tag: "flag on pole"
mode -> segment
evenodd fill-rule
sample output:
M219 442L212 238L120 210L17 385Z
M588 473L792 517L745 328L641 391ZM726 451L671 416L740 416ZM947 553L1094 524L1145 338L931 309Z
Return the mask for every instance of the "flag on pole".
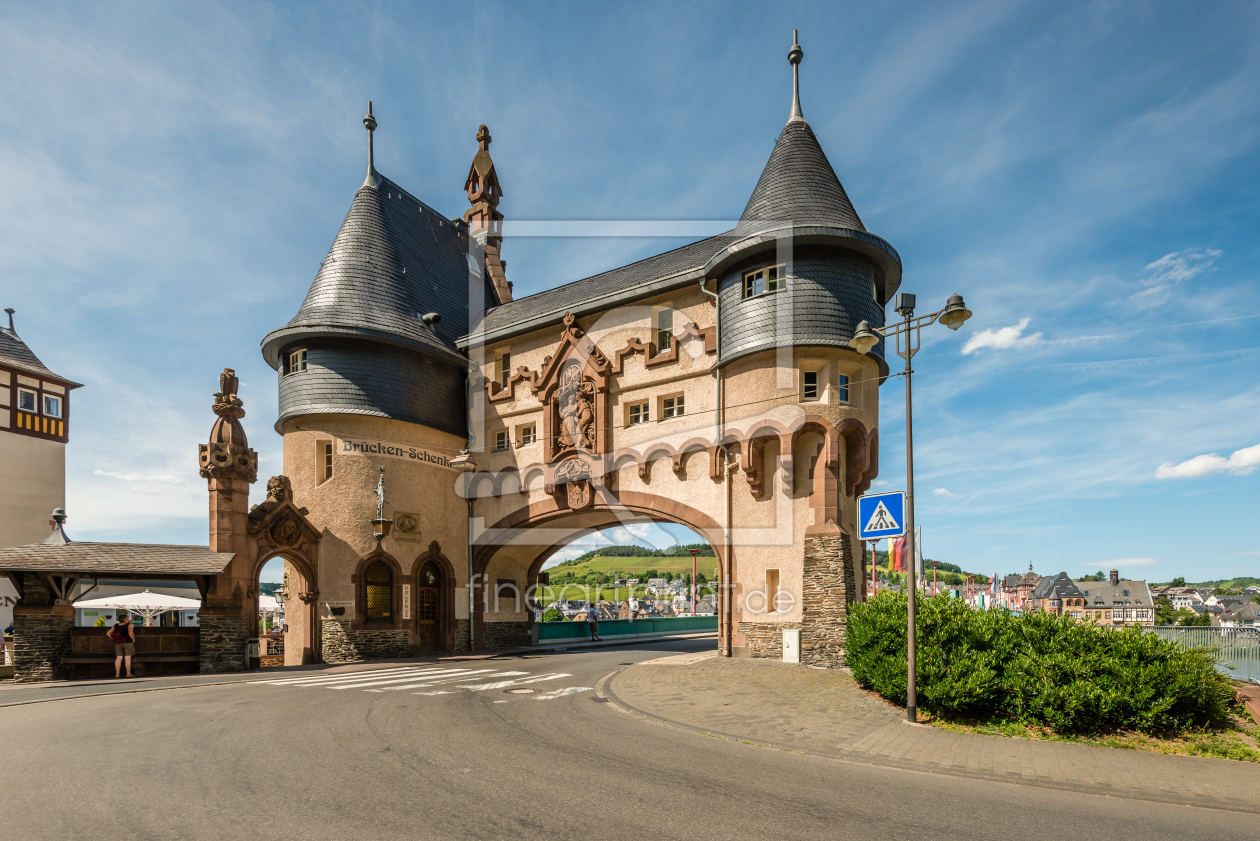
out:
M914 532L914 545L915 567L916 575L923 578L924 572L923 567L922 542L921 527L917 527Z
M893 570L897 572L909 571L908 559L906 557L906 537L904 535L897 539L894 545L894 562Z

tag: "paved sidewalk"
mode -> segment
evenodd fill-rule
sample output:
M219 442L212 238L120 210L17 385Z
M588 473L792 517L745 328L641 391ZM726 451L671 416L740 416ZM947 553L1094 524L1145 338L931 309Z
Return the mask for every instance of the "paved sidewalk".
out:
M696 732L870 764L1115 796L1260 813L1260 764L1072 744L959 733L907 722L903 711L860 689L846 670L817 670L773 661L684 655L636 665L617 673L604 689L612 701L631 711Z

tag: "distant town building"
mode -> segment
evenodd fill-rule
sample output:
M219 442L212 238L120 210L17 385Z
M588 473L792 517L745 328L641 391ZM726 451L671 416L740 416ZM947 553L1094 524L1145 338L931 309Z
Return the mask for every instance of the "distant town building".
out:
M1004 603L1014 610L1023 610L1028 609L1033 592L1041 578L1033 570L1033 566L1030 561L1028 572L1022 575L1014 574L1006 576L1002 583L1002 594Z
M1119 580L1118 571L1112 569L1109 582L1074 582L1064 571L1053 577L1042 577L1031 595L1032 611L1092 621L1111 626L1138 625L1150 626L1154 624L1154 602L1146 581Z

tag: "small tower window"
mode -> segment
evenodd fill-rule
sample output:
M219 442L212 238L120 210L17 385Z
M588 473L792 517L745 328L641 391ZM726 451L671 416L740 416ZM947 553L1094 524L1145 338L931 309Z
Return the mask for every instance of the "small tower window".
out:
M333 461L334 445L332 440L325 439L317 441L317 485L322 484L333 478Z
M61 398L48 395L43 395L43 414L48 417L59 418L62 416L61 403Z
M841 403L846 403L850 402L850 390L849 386L850 380L847 375L839 375L838 380L838 398Z
M36 393L33 391L28 391L24 389L18 389L18 393L17 408L21 411L33 413L37 412L37 404Z
M782 289L786 284L785 265L757 269L744 275L743 295L745 299Z
M307 353L306 349L299 349L290 352L288 356L286 375L301 372L307 370Z
M673 311L669 309L662 309L657 311L656 316L656 343L659 352L666 352L672 347L673 329Z
M662 400L662 419L680 417L684 415L684 395L675 395L677 396L667 397Z
M518 435L517 446L520 447L529 445L535 443L536 439L536 427L533 423L519 428Z
M819 398L819 371L802 371L803 380L802 387L802 401L817 401Z
M494 437L494 449L496 452L508 450L508 432L505 430L500 430L495 432Z

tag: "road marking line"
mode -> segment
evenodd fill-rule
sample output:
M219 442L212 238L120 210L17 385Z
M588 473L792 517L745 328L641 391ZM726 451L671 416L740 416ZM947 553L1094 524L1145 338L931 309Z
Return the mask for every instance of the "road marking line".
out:
M591 687L568 687L560 689L554 690L550 692L534 696L536 700L550 700L591 690Z
M402 686L389 686L379 690L368 689L363 691L392 691L427 687L469 679L485 679L491 677L498 677L504 675L494 674L492 669L490 674L482 674L477 672L463 673L458 675L429 679L424 679L419 682ZM510 672L505 674L528 674L526 673L514 673Z
M391 683L402 683L419 679L423 681L430 679L429 676L407 675L384 680L375 680L349 684L341 684L330 687L338 690L380 685ZM446 673L432 675L433 679L440 677L463 679L478 672L472 672L461 670L460 674L451 675ZM493 672L493 670L479 670L484 671Z
M392 672L397 673L407 671L413 671L418 667L407 667L392 669L374 670L352 674L330 675L326 674L315 676L293 678L273 679L258 681L249 681L250 684L288 685L323 681L340 678L360 678L367 674L380 674Z
M409 670L402 672L394 672L378 674L361 674L350 677L343 677L335 679L296 684L299 688L304 687L327 687L359 682L378 680L389 677L400 677L406 679L415 679L428 672L417 670Z
M432 692L427 692L411 693L415 695L428 696L433 696L451 694L455 694L449 691L436 691Z
M511 680L484 684L462 685L458 688L481 691L508 687L518 685L522 685L572 676L568 674L552 674L533 678L526 680ZM503 675L504 676L515 674L529 674L527 673L512 673L510 672Z

